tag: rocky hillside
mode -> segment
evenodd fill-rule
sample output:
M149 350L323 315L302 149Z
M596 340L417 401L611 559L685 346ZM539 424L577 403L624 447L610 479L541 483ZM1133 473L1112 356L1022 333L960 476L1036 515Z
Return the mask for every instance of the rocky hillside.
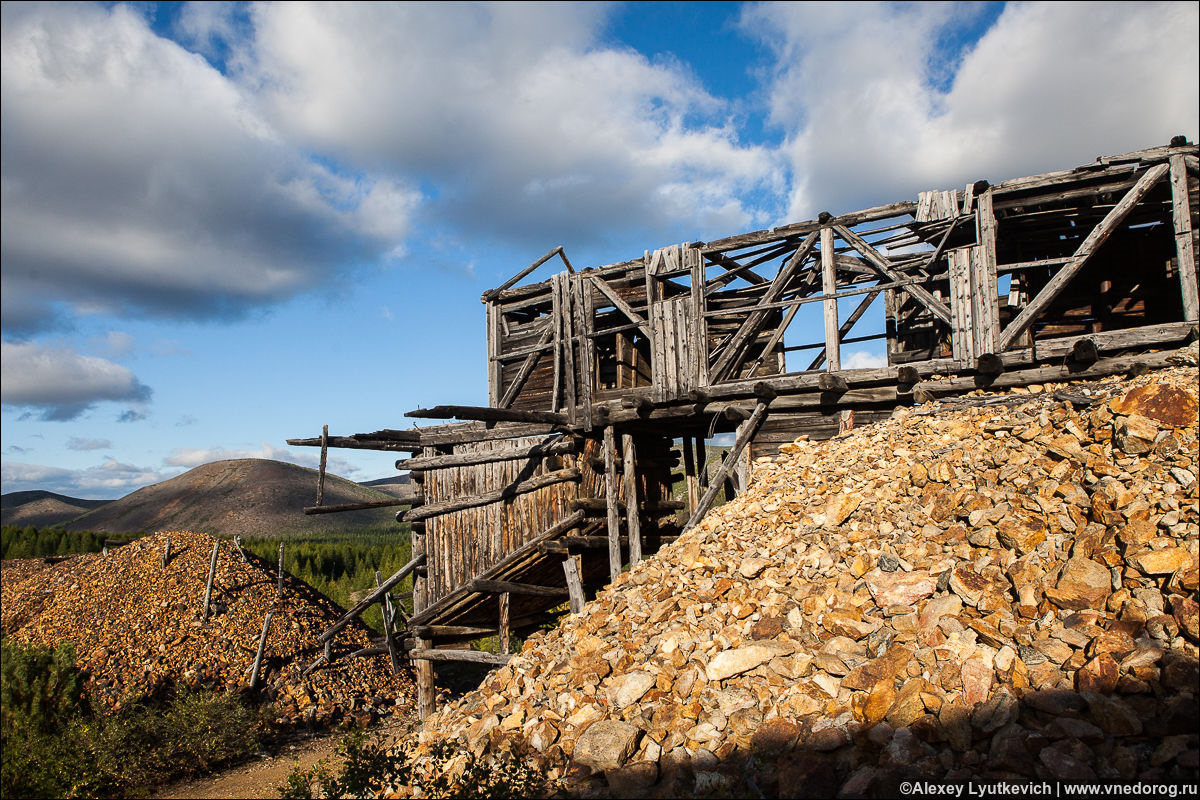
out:
M978 395L897 411L891 419L823 443L796 441L775 460L759 459L748 491L631 571L554 631L528 639L521 653L474 692L429 718L420 737L423 747L445 739L484 759L509 751L524 752L573 793L642 796L897 796L902 780L1196 781L1199 752L1197 734L1197 371L1192 364L1131 379L1039 387L1004 395ZM441 765L452 776L462 770L466 754Z
M100 500L87 500L44 491L6 492L0 501L0 524L18 526L47 527L67 522L110 501Z
M174 478L141 489L74 519L65 528L103 532L190 530L225 536L309 536L331 530L346 531L395 525L395 509L387 508L307 517L302 509L315 503L317 471L288 463L262 459L235 459L204 464ZM391 495L327 474L323 501L329 505L391 499Z
M409 674L393 675L387 655L349 659L349 652L369 646L370 630L356 622L336 637L333 666L320 666L305 678L302 673L323 651L316 638L339 618L343 611L303 582L285 575L283 598L278 597L276 569L250 555L244 561L231 541L220 541L209 618L201 620L214 537L179 531L148 536L105 554L80 555L52 565L36 559L3 562L0 615L3 635L53 646L65 640L74 644L80 666L88 672L93 697L115 705L132 696L155 693L174 683L220 689L247 687L266 613L273 613L258 686L276 704L281 722L324 724L353 717L362 724L375 717L409 713L413 695ZM173 556L164 568L161 560L169 539Z

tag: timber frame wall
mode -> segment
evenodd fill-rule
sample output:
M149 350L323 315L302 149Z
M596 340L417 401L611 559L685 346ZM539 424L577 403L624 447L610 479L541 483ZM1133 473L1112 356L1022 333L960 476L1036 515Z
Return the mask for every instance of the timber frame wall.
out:
M745 486L751 461L802 435L822 439L889 414L896 406L972 391L1110 374L1165 363L1167 352L1195 338L1200 306L1197 297L1198 147L1177 136L1170 145L1109 157L1069 170L952 190L923 192L913 200L721 239L662 247L626 262L576 271L559 246L496 289L485 292L489 407L438 406L406 416L466 421L415 429L292 441L288 444L408 451L396 468L410 471L414 487L397 519L413 523L413 562L390 581L414 573L414 612L393 647L407 651L417 665L422 716L433 708L431 660L506 661L510 632L533 628L566 599L576 611L585 596L701 518L725 485ZM843 369L842 349L871 339L885 342L887 367ZM736 430L735 442L711 477L704 463L706 438ZM456 642L498 634L500 656L456 649ZM807 315L820 340L789 345L784 334ZM556 256L566 269L538 283L517 285ZM670 496L676 479L686 479L686 504ZM309 514L363 507L319 506ZM388 584L366 602L385 602ZM675 517L686 506L687 523Z

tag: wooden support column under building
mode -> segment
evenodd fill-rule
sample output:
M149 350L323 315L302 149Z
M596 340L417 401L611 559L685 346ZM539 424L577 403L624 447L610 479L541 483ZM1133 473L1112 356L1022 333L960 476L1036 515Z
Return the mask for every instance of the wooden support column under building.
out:
M498 630L498 643L501 654L509 654L511 649L510 632L511 593L505 592L499 595L498 600L499 609Z
M1198 285L1188 185L1189 185L1185 160L1183 155L1175 155L1170 158L1170 177L1172 188L1172 213L1177 257L1185 321L1194 322L1200 320L1200 298L1198 298Z
M997 339L999 332L999 316L997 274L997 225L993 207L993 191L990 187L975 197L978 226L978 245L970 250L970 279L969 294L971 306L971 334L973 342L972 355L997 352Z
M822 227L820 234L822 281L822 291L825 297L824 303L825 353L826 368L831 371L841 370L840 353L840 342L837 300L835 296L837 292L837 281L833 230L829 227Z
M615 438L613 426L609 425L604 428L603 443L605 466L605 481L607 512L607 530L609 542L609 554L610 580L615 581L621 572L622 562L620 547L619 512L617 496L617 479L615 459Z
M577 562L578 556L569 556L562 562L569 595L570 610L572 614L582 613L585 603L585 598L581 582L579 566Z
M693 437L683 436L681 442L681 448L683 452L685 475L685 482L687 494L687 508L689 516L694 512L700 496L696 465Z
M625 432L622 436L622 451L624 479L624 496L626 507L627 531L629 546L629 561L631 569L642 560L642 547L640 525L640 510L641 506L638 494L636 464L636 450L632 434Z

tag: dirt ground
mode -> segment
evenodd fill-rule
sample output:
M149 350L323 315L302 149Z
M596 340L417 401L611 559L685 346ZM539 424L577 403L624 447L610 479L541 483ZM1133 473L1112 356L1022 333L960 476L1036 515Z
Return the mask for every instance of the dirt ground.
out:
M339 763L337 746L347 734L343 732L334 732L279 745L270 753L222 772L198 778L189 779L162 787L149 796L155 800L178 800L210 798L217 800L244 798L280 798L279 789L294 768L308 769L325 757L334 768ZM391 743L406 735L416 723L412 720L398 720L380 728L372 729L369 734L380 733Z

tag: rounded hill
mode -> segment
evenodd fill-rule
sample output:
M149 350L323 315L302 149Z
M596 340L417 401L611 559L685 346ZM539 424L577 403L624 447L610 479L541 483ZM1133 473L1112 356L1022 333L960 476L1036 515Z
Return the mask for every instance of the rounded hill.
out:
M144 488L73 519L65 528L103 532L190 530L228 536L308 536L325 532L374 529L394 523L395 509L385 508L318 516L305 516L302 509L315 503L317 471L288 463L262 459L234 459L205 464L176 477ZM391 496L327 473L324 488L324 503L330 505L386 500Z

